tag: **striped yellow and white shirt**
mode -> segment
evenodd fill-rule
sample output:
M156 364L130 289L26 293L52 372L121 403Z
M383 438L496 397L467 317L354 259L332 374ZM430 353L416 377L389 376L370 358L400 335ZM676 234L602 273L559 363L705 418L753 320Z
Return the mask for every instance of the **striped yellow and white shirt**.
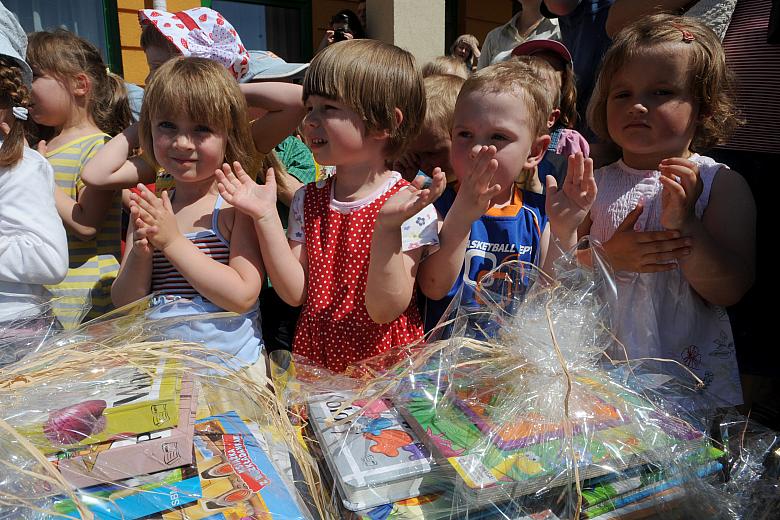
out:
M119 269L121 224L121 192L116 192L104 222L96 237L85 242L68 230L69 268L65 280L59 284L48 288L54 296L60 298L55 304L55 314L67 330L80 324L84 310L89 310L85 319L92 319L101 315L112 309L110 289ZM47 152L46 156L54 168L56 185L74 199L85 186L80 177L82 168L110 138L107 134L97 133L76 139L56 149Z

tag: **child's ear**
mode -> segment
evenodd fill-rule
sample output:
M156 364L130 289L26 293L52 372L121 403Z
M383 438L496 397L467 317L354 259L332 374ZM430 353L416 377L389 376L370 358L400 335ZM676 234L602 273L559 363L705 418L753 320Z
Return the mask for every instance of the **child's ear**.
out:
M531 169L538 165L543 158L551 141L551 137L548 135L543 135L536 138L533 142L527 159L524 165L524 168Z
M79 73L74 76L72 83L72 92L74 96L84 96L88 94L91 88L91 81L88 75L84 73Z
M553 110L548 119L547 126L548 128L552 128L558 120L560 117L561 111L557 108Z
M371 132L371 136L380 140L389 138L393 132L392 130L388 129L382 129L380 130L376 130ZM397 129L402 124L404 117L402 112L397 106L394 110L395 128Z

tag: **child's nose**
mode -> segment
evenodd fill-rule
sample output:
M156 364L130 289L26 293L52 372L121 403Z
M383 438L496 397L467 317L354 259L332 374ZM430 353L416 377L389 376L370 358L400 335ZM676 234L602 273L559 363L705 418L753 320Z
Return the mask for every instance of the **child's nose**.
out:
M189 134L181 133L176 136L173 144L179 148L183 148L188 149L194 147L194 142L192 138Z
M643 114L648 112L648 110L646 106L643 102L639 101L636 101L638 102L633 103L630 109L631 113L634 114Z

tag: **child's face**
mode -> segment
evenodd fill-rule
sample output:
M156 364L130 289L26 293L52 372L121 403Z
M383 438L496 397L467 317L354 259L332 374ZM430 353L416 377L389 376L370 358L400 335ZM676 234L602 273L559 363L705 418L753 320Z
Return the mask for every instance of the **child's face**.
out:
M360 164L374 158L380 153L384 144L367 133L365 124L359 115L346 104L320 96L312 95L305 102L307 113L303 122L303 130L304 140L310 148L317 162L322 165L337 165Z
M212 178L216 171L224 162L227 139L225 133L207 124L192 120L185 114L158 114L151 119L154 154L157 162L179 182L197 182Z
M471 49L468 44L464 42L460 42L454 49L454 54L458 57L464 59L470 55Z
M436 167L440 167L449 179L453 174L452 167L450 161L450 156L452 141L449 134L441 130L424 126L417 138L409 145L406 153L416 161L418 169L430 175Z
M149 73L145 79L145 83L148 84L151 80L156 70L163 64L179 54L174 52L171 49L157 46L148 46L144 51L146 59L149 69Z
M492 180L501 186L502 190L492 201L497 205L510 201L513 183L523 168L533 168L544 153L546 146L543 138L536 138L533 133L528 110L524 98L511 92L489 93L473 91L458 98L455 110L452 138L451 162L455 176L459 181L467 174L472 165L471 152L477 146L495 146L497 150L495 158L498 162L498 168Z
M31 101L29 108L30 115L37 124L57 128L65 124L71 115L73 102L73 98L70 86L62 80L51 74L36 71L32 82Z
M661 160L669 157L686 156L696 128L698 108L689 83L688 56L681 44L653 49L629 59L616 73L611 81L606 105L608 130L611 138L622 149L624 160L633 167L644 169L656 169Z

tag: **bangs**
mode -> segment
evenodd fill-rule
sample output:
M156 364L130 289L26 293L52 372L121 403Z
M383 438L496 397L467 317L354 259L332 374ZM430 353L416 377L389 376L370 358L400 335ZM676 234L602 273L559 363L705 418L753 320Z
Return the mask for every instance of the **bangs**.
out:
M177 114L185 114L194 121L215 127L227 133L233 128L235 95L226 95L230 83L235 83L224 68L209 60L204 63L193 62L192 58L186 60L178 58L167 62L160 67L147 88L143 108L148 114L149 120Z
M353 60L346 56L339 57L334 52L329 53L321 52L312 61L305 75L303 85L303 98L304 102L311 96L318 96L346 103L356 111L360 113L360 107L350 101L349 97L350 85L358 88L359 82L346 80L354 73Z

